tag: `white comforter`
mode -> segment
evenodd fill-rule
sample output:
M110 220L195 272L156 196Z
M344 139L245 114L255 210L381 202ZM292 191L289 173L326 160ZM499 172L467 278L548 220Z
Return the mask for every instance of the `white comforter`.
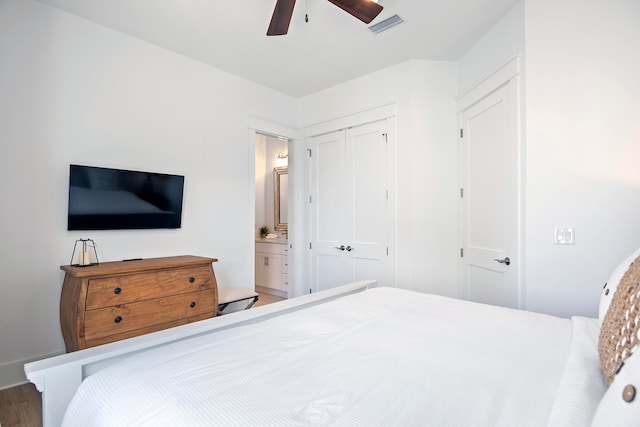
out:
M580 342L585 361L593 359L593 333L597 319L581 319L585 327L573 329L571 320L389 288L378 288L260 322L177 343L137 355L88 377L81 385L64 418L64 426L368 426L521 426L546 426L553 409L555 425L562 425L564 407L586 413L585 420L589 420L605 388L597 378L589 380L602 388L591 396L575 396L571 384L582 381L564 372L573 342ZM587 338L572 338L572 333L587 334ZM559 390L572 396L556 396Z

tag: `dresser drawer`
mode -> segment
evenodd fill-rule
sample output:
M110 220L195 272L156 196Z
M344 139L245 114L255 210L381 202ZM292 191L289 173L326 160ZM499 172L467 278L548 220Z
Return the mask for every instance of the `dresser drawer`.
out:
M217 308L214 309L215 294L209 290L201 291L120 305L85 312L84 328L84 337L87 341L135 330L173 321L179 319L191 317L202 314L209 313L213 316Z
M129 338L162 330L169 328L187 324L193 322L207 319L212 317L210 312L188 318L184 318L143 328L98 338L86 341L85 348L89 348Z
M214 288L213 278L209 266L201 266L193 268L182 268L156 271L120 276L90 279L88 287L86 305L86 310L91 310L157 298L162 296L175 295Z

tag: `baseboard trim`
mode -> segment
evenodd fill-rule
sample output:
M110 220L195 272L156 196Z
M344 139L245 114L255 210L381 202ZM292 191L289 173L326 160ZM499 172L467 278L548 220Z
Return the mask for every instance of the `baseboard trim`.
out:
M9 388L28 383L29 382L26 377L24 371L24 365L34 361L48 358L59 355L64 353L57 352L44 355L33 358L0 364L0 390Z

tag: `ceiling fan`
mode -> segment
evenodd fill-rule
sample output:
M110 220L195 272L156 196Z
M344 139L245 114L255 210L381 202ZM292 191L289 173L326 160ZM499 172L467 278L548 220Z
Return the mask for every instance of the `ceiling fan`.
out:
M368 25L384 8L372 0L327 0ZM277 0L270 24L267 32L267 36L286 35L292 16L296 0Z

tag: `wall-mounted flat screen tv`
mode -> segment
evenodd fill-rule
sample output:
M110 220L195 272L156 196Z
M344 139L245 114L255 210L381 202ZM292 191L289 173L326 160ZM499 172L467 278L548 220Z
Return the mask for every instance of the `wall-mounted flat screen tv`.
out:
M77 165L70 164L68 211L68 230L104 230L127 229L172 229L181 227L181 221L184 181L184 176L148 172L114 169Z

